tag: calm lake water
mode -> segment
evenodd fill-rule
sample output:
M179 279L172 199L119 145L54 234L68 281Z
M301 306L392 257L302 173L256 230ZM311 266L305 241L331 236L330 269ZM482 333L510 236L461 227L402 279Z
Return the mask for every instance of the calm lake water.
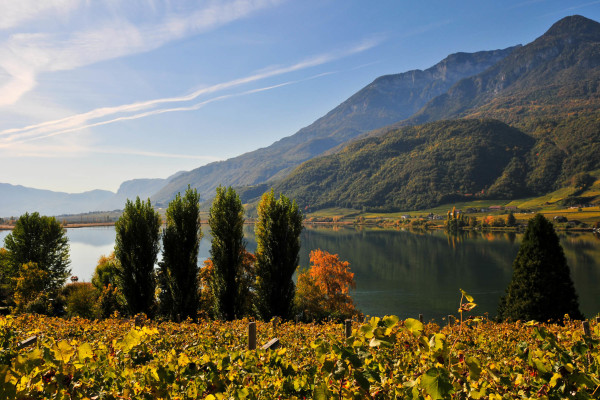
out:
M495 315L498 300L510 280L512 272L512 262L517 253L522 235L512 233L490 233L470 232L458 237L449 236L441 231L415 232L384 229L367 229L320 227L306 227L302 234L301 267L308 267L310 250L318 248L339 254L341 259L349 261L357 284L353 297L358 306L367 315L378 315L394 314L402 318L413 317L423 314L426 320L435 319L439 321L448 314L455 314L460 300L459 287L476 297L477 313ZM589 234L566 234L560 233L561 243L566 254L580 302L582 312L588 317L595 316L600 310L600 237ZM114 246L115 232L113 227L67 229L71 249L72 273L85 281L90 280L99 257L110 253ZM205 233L200 250L200 264L209 256L210 237ZM252 226L245 226L248 251L254 252L256 247ZM0 230L0 246L9 232Z

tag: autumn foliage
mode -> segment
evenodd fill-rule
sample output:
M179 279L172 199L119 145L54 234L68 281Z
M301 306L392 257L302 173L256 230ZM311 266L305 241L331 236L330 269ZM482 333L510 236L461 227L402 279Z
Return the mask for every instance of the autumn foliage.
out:
M297 290L295 302L298 310L302 312L306 319L322 319L330 316L336 318L347 318L359 314L349 293L349 288L355 288L354 273L350 272L349 262L340 260L337 254L331 254L326 251L318 249L310 252L310 268L301 270L298 275Z

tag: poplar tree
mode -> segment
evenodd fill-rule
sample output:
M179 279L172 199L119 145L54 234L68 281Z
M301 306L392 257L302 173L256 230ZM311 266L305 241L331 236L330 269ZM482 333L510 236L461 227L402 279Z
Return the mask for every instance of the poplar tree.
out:
M245 253L245 242L243 238L244 210L241 200L235 191L231 187L225 188L219 185L216 189L216 196L210 208L208 223L210 227L212 238L210 253L213 267L213 273L211 281L211 289L215 299L215 314L220 318L231 321L244 315L248 285L245 281L243 264Z
M538 213L534 218L530 219L519 250L513 264L513 275L505 294L501 299L498 312L498 318L502 320L536 320L544 322L551 320L556 321L561 320L567 313L571 319L579 319L583 318L579 308L577 297L563 250L551 222Z
M159 250L159 232L161 221L159 214L154 210L149 199L143 203L138 196L135 202L127 200L123 213L115 225L116 234L115 243L115 255L120 264L119 277L120 288L126 300L128 308L131 314L144 313L151 316L154 311L154 300L156 284L154 268Z
M256 258L257 290L257 308L262 319L268 320L275 316L290 319L292 312L295 287L292 277L298 265L300 245L300 236L302 229L302 215L295 201L291 201L281 193L279 199L275 199L273 189L262 196L258 208L258 220L255 226L255 233L257 244Z
M159 282L161 289L161 300L168 304L165 311L173 318L177 316L184 319L188 317L195 318L198 308L198 259L199 245L202 238L199 207L200 195L188 186L183 198L179 193L169 204L166 213L166 227L162 235L163 249L163 256L160 265L160 277Z

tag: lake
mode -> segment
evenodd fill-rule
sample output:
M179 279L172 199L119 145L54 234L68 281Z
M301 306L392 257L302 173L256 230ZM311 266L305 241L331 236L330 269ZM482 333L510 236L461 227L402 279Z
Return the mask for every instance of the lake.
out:
M498 301L511 278L513 261L517 253L522 235L513 233L492 233L468 232L458 237L446 235L443 231L414 232L391 229L340 227L317 227L307 226L302 233L301 266L308 267L310 250L319 248L340 255L340 259L349 261L357 286L352 295L359 308L367 315L395 314L403 318L423 315L426 320L435 319L439 322L448 314L456 314L460 298L460 287L475 297L477 314L495 315ZM566 254L580 302L581 311L588 317L594 317L600 310L600 237L590 234L560 234L561 243ZM86 281L90 280L99 257L110 253L114 247L115 227L89 227L67 229L71 248L72 274ZM206 232L200 247L199 264L209 257L210 237ZM252 226L245 226L245 232L248 250L254 252L256 248ZM9 232L0 230L0 244Z

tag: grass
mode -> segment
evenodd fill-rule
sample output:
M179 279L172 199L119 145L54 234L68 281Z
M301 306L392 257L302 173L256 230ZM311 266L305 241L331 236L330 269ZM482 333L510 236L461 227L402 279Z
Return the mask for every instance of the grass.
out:
M592 186L580 193L573 187L565 187L542 196L511 200L475 200L467 202L451 203L423 210L413 211L401 211L389 213L379 212L367 212L359 210L346 208L328 208L306 214L306 218L335 218L341 221L352 221L359 217L363 217L367 220L375 220L379 219L396 220L401 219L405 214L414 217L425 217L432 213L438 215L445 215L454 207L461 210L472 208L480 209L492 206L516 207L520 210L528 210L528 212L518 212L514 214L517 220L523 221L527 220L532 216L532 212L540 213L550 219L556 216L565 216L569 221L576 220L589 224L593 224L600 221L600 206L580 208L572 207L566 207L562 204L565 199L575 196L591 199L595 203L600 203L600 180L597 180ZM506 210L501 211L494 211L471 213L479 218L489 215L496 215L507 214Z

